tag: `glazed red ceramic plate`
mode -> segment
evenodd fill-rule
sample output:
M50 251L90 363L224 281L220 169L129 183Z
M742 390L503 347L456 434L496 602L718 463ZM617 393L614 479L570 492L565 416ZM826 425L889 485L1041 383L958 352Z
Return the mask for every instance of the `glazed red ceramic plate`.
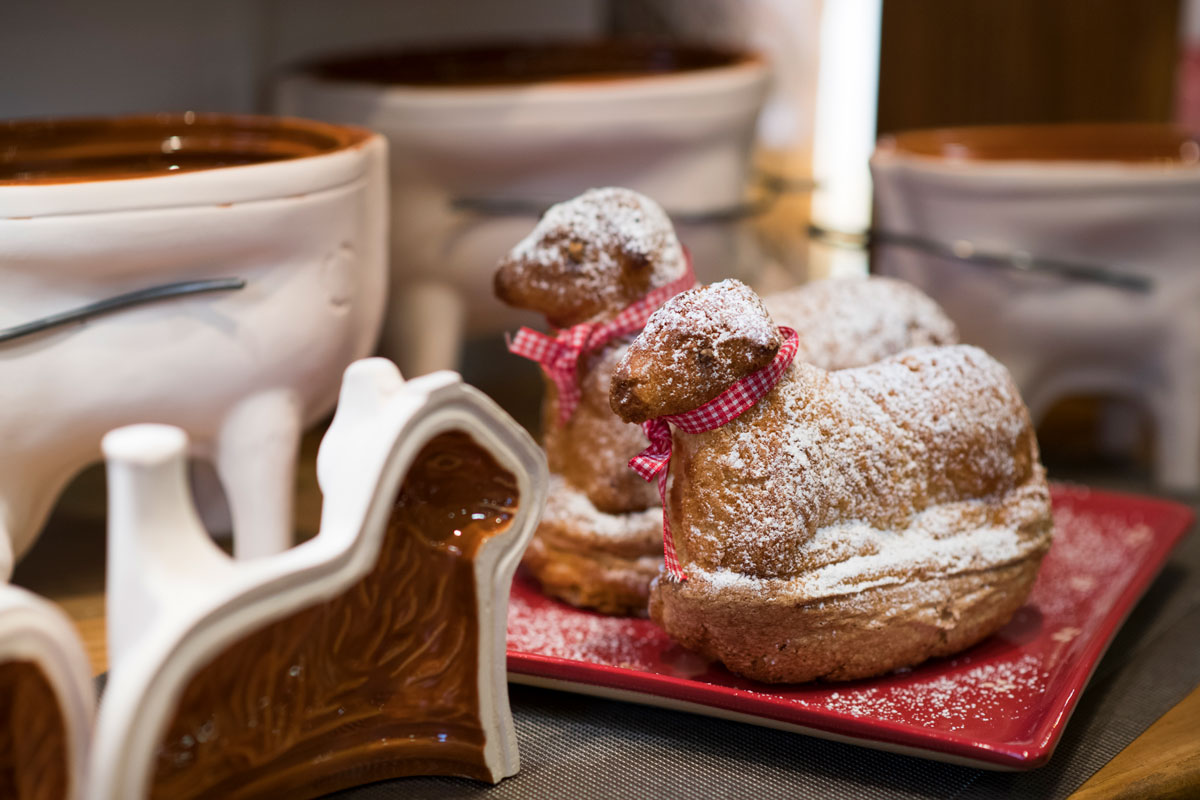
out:
M1052 489L1056 536L1028 602L1002 631L963 653L880 678L840 684L769 685L742 679L680 648L649 620L607 617L578 610L542 596L534 584L519 577L513 586L508 625L508 671L513 681L706 714L945 761L992 769L1030 769L1049 760L1083 689L1114 634L1193 522L1188 507L1153 499L1055 485Z

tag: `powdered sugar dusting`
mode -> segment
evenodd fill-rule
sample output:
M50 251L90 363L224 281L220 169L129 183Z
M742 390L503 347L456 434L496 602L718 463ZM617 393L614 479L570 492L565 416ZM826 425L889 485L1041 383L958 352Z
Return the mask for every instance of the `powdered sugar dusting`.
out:
M1142 562L1142 554L1154 539L1154 532L1143 519L1099 514L1076 504L1055 507L1054 520L1059 534L1051 551L1041 568L1040 579L1033 589L1030 602L1036 605L1046 617L1070 620L1063 624L1079 628L1090 627L1110 609ZM1071 531L1069 536L1062 536L1061 531Z
M531 590L514 592L508 608L508 650L643 671L655 671L660 650L669 644L666 634L646 620L597 614L536 596L536 606L530 603Z
M1014 528L988 524L988 505L978 500L941 505L915 515L908 527L897 530L880 530L858 520L819 528L808 544L813 567L790 579L758 579L724 568L713 571L693 568L688 576L720 593L733 588L762 595L786 597L799 603L835 597L852 604L854 596L878 586L900 586L911 583L918 577L925 579L955 575L1017 562L1046 545L1042 537L1021 536Z
M797 705L814 707L853 717L907 723L953 731L1010 719L1013 714L1028 713L1045 690L1048 674L1037 656L1028 654L1012 660L983 664L928 678L912 680L901 685L864 686L831 691L818 700L791 698Z
M716 358L720 359L722 346L734 339L753 342L765 346L779 344L779 334L769 318L761 301L747 285L735 279L727 279L701 288L682 293L668 301L648 319L641 341L668 341L667 334L674 332L686 332L711 344Z
M719 394L738 379L765 365L783 342L756 293L740 281L729 279L676 295L655 312L614 371L614 408L626 419L637 419L631 412L651 417L691 410Z
M623 514L609 514L598 511L584 492L571 486L559 475L551 474L549 481L548 499L543 516L543 524L557 529L584 532L590 537L596 537L608 545L629 544L639 544L661 550L661 537L662 515L661 508L656 506L640 511Z
M763 304L776 324L790 327L801 333L797 360L831 370L868 365L909 348L955 344L959 339L953 323L935 302L912 285L896 279L875 276L863 278L828 279L811 282L796 288L764 297Z
M943 557L949 552L939 541L958 534L990 530L1025 531L1023 549L1044 546L1049 520L1048 498L1026 410L1005 369L976 347L919 348L868 367L828 373L805 364L794 364L775 390L749 411L716 431L692 435L676 433L679 470L685 463L692 484L706 487L671 506L672 528L685 536L685 569L727 570L759 578L796 579L828 563L845 562L848 570L889 541L879 532L893 532L890 562L899 569L905 561ZM1009 558L1011 546L997 533L976 554L975 566L984 567L991 557ZM915 524L923 533L913 539L897 535Z
M511 250L509 259L539 266L556 266L568 258L576 265L571 276L576 287L616 298L620 290L621 258L637 258L647 263L652 272L650 286L664 285L684 274L685 257L668 216L656 202L632 190L615 187L591 189L572 199L552 206L542 217L532 231ZM558 286L537 270L529 270L524 279L536 288L540 280L546 284L540 288L552 290Z

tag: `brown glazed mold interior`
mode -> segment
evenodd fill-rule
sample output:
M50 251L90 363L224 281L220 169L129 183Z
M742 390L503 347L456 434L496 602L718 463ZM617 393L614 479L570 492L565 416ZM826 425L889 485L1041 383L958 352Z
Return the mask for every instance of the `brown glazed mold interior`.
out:
M199 670L185 687L157 752L150 798L310 798L369 782L412 775L457 775L493 781L484 759L485 734L480 719L478 625L473 561L485 541L509 528L519 500L516 479L466 433L449 431L432 438L417 455L394 501L377 562L368 574L340 595L312 605L241 637Z
M1189 165L1200 162L1200 135L1181 126L1166 124L1146 124L1097 123L1075 124L988 126L916 130L889 135L880 140L880 150L950 160L1000 161L1009 160L1058 161L1092 161L1179 164Z
M459 87L482 87L554 82L597 82L677 74L757 62L757 57L746 52L703 45L634 40L608 39L596 40L501 44L406 50L330 58L307 65L305 71L325 80L434 88Z
M11 661L0 664L0 797L16 800L63 800L67 797L69 769L65 723L55 694L40 666L28 661Z
M200 170L274 162L325 154L361 143L370 135L364 130L299 119L186 112L182 113L115 117L0 121L0 185L77 182L160 176Z

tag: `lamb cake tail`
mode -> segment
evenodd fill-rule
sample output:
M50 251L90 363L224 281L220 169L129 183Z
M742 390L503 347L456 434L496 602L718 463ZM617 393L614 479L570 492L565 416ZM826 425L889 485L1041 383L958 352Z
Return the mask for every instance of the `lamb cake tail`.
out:
M782 344L782 336L756 294L742 282L731 279L682 293L666 302L648 321L642 333L635 339L613 373L610 400L613 411L626 422L639 423L662 416L683 413L702 406L741 379L770 364Z

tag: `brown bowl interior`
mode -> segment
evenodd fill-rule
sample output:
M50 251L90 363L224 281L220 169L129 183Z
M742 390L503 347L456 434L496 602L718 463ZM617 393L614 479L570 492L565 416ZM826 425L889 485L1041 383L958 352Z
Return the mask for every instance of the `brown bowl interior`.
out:
M1180 126L1166 124L1096 124L1020 125L949 128L907 131L882 138L879 147L901 153L954 160L1002 161L1007 160L1060 161L1103 161L1193 164L1200 161L1200 136Z
M416 49L337 57L311 63L304 68L308 73L327 80L421 87L472 87L557 82L605 81L664 75L731 66L757 61L757 57L747 52L702 45L633 40L600 40L497 44Z
M361 130L298 119L212 114L184 113L117 117L0 121L0 184L25 184L74 182L158 176L216 168L274 162L324 154L357 144L369 135Z

